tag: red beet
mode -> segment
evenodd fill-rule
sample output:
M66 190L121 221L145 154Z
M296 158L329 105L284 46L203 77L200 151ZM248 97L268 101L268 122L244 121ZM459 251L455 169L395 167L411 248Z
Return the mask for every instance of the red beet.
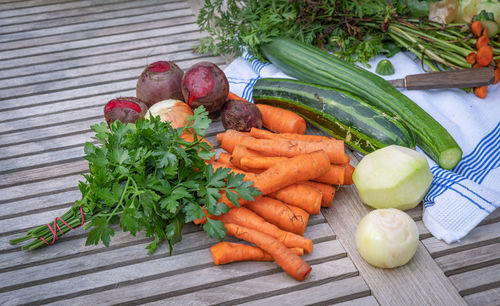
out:
M249 131L253 127L258 128L262 128L262 116L258 108L254 104L247 101L237 100L228 100L225 104L222 110L221 119L223 125L226 130L231 129L239 131Z
M182 92L186 103L194 109L202 105L204 106L209 113L215 112L221 108L226 100L229 90L229 85L226 77L223 71L216 65L210 62L199 62L189 68L184 75L182 82Z
M183 96L181 88L181 84L184 73L173 61L159 61L148 65L139 77L136 88L136 96L141 100L149 107L157 102L169 99L183 100Z
M138 119L144 117L147 110L147 106L140 100L134 97L119 97L111 100L105 105L104 110L104 116L106 121L108 125L112 122L118 120L124 123L134 123Z

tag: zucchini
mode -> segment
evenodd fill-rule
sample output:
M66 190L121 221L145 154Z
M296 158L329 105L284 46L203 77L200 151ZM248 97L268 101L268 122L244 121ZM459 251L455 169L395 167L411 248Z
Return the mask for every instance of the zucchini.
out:
M412 133L399 120L386 115L383 111L367 103L361 98L349 92L337 89L290 79L261 78L254 84L252 97L255 103L266 104L290 110L302 116L308 121L338 139L342 140L353 149L363 154L367 154L383 147L393 144L408 147L415 147L415 141Z
M421 108L382 78L353 64L347 62L318 48L287 38L277 37L270 42L261 46L262 52L271 63L287 74L300 80L346 90L366 99L367 102L393 116L401 118L415 135L417 145L444 169L451 169L459 162L462 156L462 151L456 142L446 129Z

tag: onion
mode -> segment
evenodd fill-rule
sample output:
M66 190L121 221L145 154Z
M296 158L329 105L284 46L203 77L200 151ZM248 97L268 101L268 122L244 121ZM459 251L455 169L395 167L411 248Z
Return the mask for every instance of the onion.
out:
M382 268L392 268L404 265L414 256L418 245L419 238L417 226L411 217L403 211L396 209L390 208L388 209L380 209L374 210L367 214L359 223L355 234L356 246L361 256L371 265Z
M145 118L148 119L152 116L160 116L161 121L165 122L169 121L173 128L178 128L183 127L186 125L188 117L193 115L193 111L187 104L182 101L178 100L169 99L169 100L160 101L152 105L146 113Z

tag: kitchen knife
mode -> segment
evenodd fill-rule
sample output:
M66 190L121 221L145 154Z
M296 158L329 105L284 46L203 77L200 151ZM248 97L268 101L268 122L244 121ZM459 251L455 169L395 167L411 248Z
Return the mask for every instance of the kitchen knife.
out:
M468 88L488 85L494 82L494 69L487 67L481 68L467 69L437 72L433 72L411 75L409 75L402 79L388 80L395 88L404 88L410 90L429 89L452 88Z

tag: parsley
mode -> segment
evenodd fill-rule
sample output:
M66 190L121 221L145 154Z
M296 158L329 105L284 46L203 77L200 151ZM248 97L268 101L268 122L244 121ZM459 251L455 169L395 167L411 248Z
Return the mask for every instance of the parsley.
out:
M169 123L161 122L159 117L138 120L135 124L124 124L118 121L111 123L109 131L105 122L90 127L96 133L93 138L98 144L86 143L84 148L85 158L89 163L90 174L84 175L85 181L78 184L83 197L61 218L74 227L81 223L80 206L83 210L85 218L85 229L89 230L86 245L102 243L108 247L114 232L112 225L119 224L122 230L133 235L141 231L154 240L148 246L149 254L153 253L160 242L167 241L172 252L173 245L182 239L181 232L184 224L205 216L204 210L211 215L219 215L230 210L225 204L218 202L223 190L233 204L238 205L238 199L251 200L261 193L249 182L243 182L243 176L230 173L228 168L215 170L204 162L214 155L212 148L201 139L211 122L204 108L197 108L185 127L174 130ZM16 243L33 238L35 240L23 248L32 249L45 245L38 237L51 241L53 237L45 225L29 231L26 236L10 242ZM203 227L210 237L223 239L226 231L222 222L209 219ZM189 129L195 133L195 141L188 142L179 137ZM71 230L57 221L64 233Z

